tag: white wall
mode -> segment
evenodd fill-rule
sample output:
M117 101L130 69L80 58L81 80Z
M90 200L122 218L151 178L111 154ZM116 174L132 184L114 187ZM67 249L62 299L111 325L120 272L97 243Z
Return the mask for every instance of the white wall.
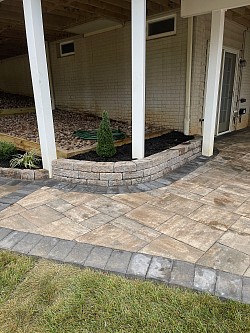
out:
M9 92L13 93L22 94L29 96L33 96L33 90L31 81L31 77L29 63L27 55L24 55L16 57L7 59L0 61L0 90L4 90L5 92Z

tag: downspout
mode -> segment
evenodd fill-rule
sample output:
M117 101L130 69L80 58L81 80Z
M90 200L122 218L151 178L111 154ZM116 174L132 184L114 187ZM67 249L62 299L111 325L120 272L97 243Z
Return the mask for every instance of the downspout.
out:
M186 77L186 85L185 104L184 125L184 133L185 135L189 135L190 131L190 119L191 99L191 89L192 69L193 48L193 17L189 17L188 20L188 26L187 47L187 56Z

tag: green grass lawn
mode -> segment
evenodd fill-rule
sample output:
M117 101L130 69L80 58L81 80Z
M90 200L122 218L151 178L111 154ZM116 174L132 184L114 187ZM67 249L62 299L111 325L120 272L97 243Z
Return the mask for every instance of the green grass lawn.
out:
M169 288L161 284L126 279L116 276L82 269L69 265L63 265L48 261L35 259L0 250L0 333L7 333L93 333L110 332L114 333L137 332L153 333L174 332L178 333L219 332L232 333L250 332L250 306L231 301L223 302L215 297L175 288Z

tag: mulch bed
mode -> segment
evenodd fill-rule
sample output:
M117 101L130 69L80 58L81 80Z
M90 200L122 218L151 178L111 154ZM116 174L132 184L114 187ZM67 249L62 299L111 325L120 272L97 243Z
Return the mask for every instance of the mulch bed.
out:
M145 140L145 157L149 156L170 148L182 143L190 140L194 138L193 136L185 136L182 132L176 131L172 131L172 132L153 138ZM132 144L127 144L116 148L117 152L113 157L109 158L104 158L97 155L95 151L91 151L87 153L74 156L72 159L93 161L100 162L109 162L126 161L130 161L132 158Z

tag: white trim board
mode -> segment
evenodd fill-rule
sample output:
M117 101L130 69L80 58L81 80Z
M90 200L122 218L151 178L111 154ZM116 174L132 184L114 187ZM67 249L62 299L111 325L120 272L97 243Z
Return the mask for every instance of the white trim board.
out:
M182 0L181 3L181 16L183 17L187 17L201 15L209 13L216 10L225 10L250 5L250 0L208 0Z

